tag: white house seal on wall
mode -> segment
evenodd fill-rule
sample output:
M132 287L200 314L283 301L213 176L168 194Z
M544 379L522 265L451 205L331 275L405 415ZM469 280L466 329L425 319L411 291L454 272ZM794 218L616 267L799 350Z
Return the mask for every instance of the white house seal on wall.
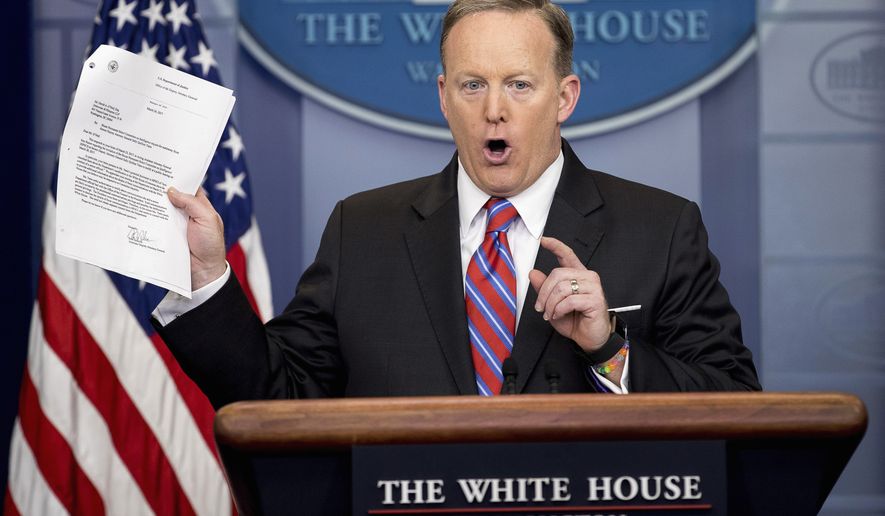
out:
M449 2L432 0L277 0L257 2L240 2L240 40L248 51L265 67L289 85L322 104L369 123L415 135L440 139L451 139L438 107L435 78L441 72L438 51L441 23ZM710 2L706 0L601 0L592 2L577 0L562 4L570 16L575 34L574 72L582 78L583 99L563 132L568 137L581 137L619 129L662 113L702 94L738 68L755 50L755 2L743 1Z

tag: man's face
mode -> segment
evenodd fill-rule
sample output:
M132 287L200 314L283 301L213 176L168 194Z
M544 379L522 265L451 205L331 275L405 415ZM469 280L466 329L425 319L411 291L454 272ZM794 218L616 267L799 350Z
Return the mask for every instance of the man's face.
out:
M559 127L573 112L580 90L579 79L573 75L560 79L555 71L554 58L555 43L552 33L541 18L530 12L511 13L503 11L488 11L464 17L453 26L445 44L445 75L437 78L442 113L446 117L462 162L473 182L489 196L508 197L518 194L533 184L558 155L561 145Z

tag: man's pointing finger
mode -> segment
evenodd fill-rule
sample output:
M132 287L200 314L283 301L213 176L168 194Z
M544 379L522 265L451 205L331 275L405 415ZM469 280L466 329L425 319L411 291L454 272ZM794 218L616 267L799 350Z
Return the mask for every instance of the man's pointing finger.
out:
M571 248L562 242L552 237L545 237L540 238L540 245L545 249L553 253L556 257L561 267L576 269L581 270L586 270L586 268Z

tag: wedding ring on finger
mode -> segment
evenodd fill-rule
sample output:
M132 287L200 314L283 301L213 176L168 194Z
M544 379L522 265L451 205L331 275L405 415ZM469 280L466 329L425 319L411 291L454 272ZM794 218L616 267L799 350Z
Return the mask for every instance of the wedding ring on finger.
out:
M578 294L579 290L579 288L578 281L575 279L571 279L570 282L571 291L572 295Z

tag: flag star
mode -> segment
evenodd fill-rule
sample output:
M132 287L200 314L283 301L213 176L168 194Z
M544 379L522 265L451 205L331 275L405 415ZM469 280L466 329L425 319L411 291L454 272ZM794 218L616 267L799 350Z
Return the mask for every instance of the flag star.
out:
M212 50L207 47L203 41L198 41L199 53L190 59L192 63L200 64L202 67L202 75L207 75L213 65L217 67L218 64L214 58L214 54Z
M137 24L137 20L133 13L133 11L137 5L137 0L127 5L124 0L118 0L117 7L109 12L110 17L116 18L116 30L120 31L127 22L131 22L133 24Z
M233 126L229 126L228 130L229 134L229 138L222 143L221 146L230 150L233 156L234 161L238 160L241 152L244 150L244 145L240 136Z
M154 0L151 0L150 6L140 12L141 16L147 18L149 22L149 31L153 31L156 24L158 23L162 25L166 23L164 15L161 13L163 6L162 2L155 3Z
M94 21L95 25L100 25L102 24L102 20L101 16L97 13L95 16Z
M221 190L225 192L225 204L230 204L234 197L238 196L245 199L246 195L242 187L242 183L245 178L245 172L242 172L236 176L233 175L229 169L225 169L225 180L215 185L216 189Z
M139 280L139 282L138 286L139 290L143 291L146 286L146 282L143 280Z
M173 34L177 34L181 25L191 26L192 24L186 13L188 5L187 1L185 1L180 5L174 0L172 0L170 10L166 15L166 20L173 24Z
M159 45L158 43L151 47L147 41L143 39L142 42L141 50L138 55L156 61L157 59L156 55Z
M165 62L172 68L184 70L190 70L190 66L184 56L186 49L185 45L176 49L173 43L169 43L168 48L168 55Z

